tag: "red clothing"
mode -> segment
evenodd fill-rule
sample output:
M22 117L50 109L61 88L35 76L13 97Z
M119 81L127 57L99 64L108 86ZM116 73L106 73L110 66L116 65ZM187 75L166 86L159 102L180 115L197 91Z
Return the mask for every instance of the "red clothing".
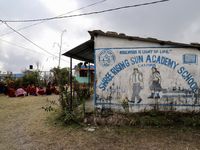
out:
M35 86L31 86L29 90L29 94L32 95L36 95L36 87Z
M37 88L36 92L37 90L37 94L42 95L46 94L45 93L45 90L42 88Z
M11 97L15 97L15 89L13 88L8 88L8 96Z

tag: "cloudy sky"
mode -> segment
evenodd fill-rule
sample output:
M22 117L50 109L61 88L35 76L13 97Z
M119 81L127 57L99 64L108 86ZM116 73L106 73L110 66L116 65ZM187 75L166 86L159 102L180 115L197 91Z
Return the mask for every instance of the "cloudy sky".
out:
M113 31L123 33L127 35L145 37L152 37L163 40L168 40L187 43L196 42L200 42L200 0L170 0L170 1L158 4L126 9L94 15L70 18L41 22L36 25L32 25L37 22L23 23L7 23L13 28L42 48L42 50L15 33L4 24L0 22L0 71L5 71L20 72L32 64L36 69L36 64L39 64L39 69L46 71L54 67L58 66L59 46L62 31L63 33L63 38L62 53L63 53L91 38L87 32L87 30L92 30ZM87 12L96 11L117 7L137 4L154 1L155 0L74 0L0 0L0 20L32 19L59 16L65 14L65 15L78 14ZM62 56L61 67L69 66L69 58ZM78 9L96 2L100 2L95 5L79 10ZM31 26L22 30L18 29L31 25ZM73 61L74 66L78 61Z

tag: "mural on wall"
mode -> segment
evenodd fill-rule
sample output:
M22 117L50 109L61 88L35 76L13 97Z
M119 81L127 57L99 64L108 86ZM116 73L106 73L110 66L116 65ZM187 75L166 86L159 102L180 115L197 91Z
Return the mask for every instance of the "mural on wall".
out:
M143 88L144 84L143 86L143 74L137 69L139 68L135 68L134 67L133 72L130 77L130 81L129 79L132 89L132 94L130 102L136 103L134 102L138 101L136 102L139 103L143 100L142 99L140 96L140 92Z
M162 91L161 82L161 77L160 73L157 69L156 67L152 67L151 70L152 70L151 77L151 82L150 86L151 94L148 98L160 98L160 91Z
M150 109L156 103L161 106L174 106L178 110L180 106L189 107L200 106L198 82L199 84L198 76L200 69L198 69L198 61L199 51L193 50L189 50L185 48L135 48L131 49L123 48L118 49L116 48L108 48L104 49L95 49L96 73L96 88L95 105L102 105L111 107L120 106L124 99L128 101L130 107L134 110L135 107L142 109Z

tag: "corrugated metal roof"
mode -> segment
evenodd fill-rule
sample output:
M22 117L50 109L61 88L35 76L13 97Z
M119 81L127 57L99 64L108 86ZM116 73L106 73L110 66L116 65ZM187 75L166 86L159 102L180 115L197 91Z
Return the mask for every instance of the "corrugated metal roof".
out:
M94 61L94 42L93 40L89 40L76 47L63 54L63 55L76 59L84 61L87 61L93 63Z
M185 48L195 48L199 50L200 50L200 44L198 43L194 43L188 44L175 42L169 41L160 40L153 38L144 38L133 36L128 36L123 33L119 33L119 34L115 32L107 31L109 32L104 32L100 30L95 30L93 31L87 31L90 33L91 37L91 39L74 48L63 54L63 55L76 59L84 61L88 61L89 62L94 63L94 37L100 35L100 36L104 36L116 38L120 38L130 40L134 40L148 42L157 43L161 45L167 45L174 46L178 48L178 47Z

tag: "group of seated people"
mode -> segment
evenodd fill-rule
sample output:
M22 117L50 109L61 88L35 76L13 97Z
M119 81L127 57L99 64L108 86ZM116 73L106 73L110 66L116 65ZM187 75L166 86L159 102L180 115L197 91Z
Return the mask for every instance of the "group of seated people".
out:
M43 95L49 95L54 94L58 95L59 93L59 92L55 86L51 85L48 84L47 87L43 87L39 86L38 87L33 84L31 85L26 86L28 87L24 87L14 88L13 86L7 87L6 88L4 93L10 97L15 97L26 96L30 95L34 96Z

